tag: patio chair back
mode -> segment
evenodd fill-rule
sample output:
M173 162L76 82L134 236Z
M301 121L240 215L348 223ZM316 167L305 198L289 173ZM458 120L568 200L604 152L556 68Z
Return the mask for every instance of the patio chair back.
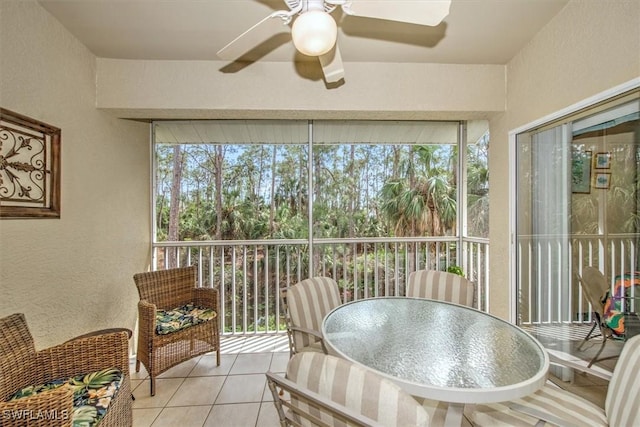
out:
M614 370L609 384L605 401L605 411L610 426L636 426L640 425L640 399L637 398L640 394L640 382L637 378L640 367L640 336L636 336L626 341Z
M580 282L587 301L591 304L593 310L601 319L604 312L604 305L603 300L608 287L607 281L604 275L596 268L591 266L587 266L583 268Z
M134 280L139 294L140 300L144 300L153 304L159 309L169 309L192 302L193 294L193 290L196 285L197 279L197 266L182 267L134 274Z
M459 275L447 272L432 270L419 270L410 273L407 284L406 295L408 297L426 298L455 303L471 307L473 307L474 299L474 286L472 282L465 278Z
M33 338L28 328L24 314L16 313L4 318L0 319L0 401L5 401L20 388L30 384L37 384L43 382L43 378L39 377L43 370L35 368L36 352Z
M319 336L323 319L327 313L341 304L341 300L338 285L334 280L328 277L313 277L302 281L289 288L286 293L286 303L292 330L292 339L294 347L294 353L319 341L318 337L297 329L316 331Z
M600 335L602 338L600 347L588 364L590 368L596 361L603 360L599 358L606 344L608 339L614 335L614 331L608 327L604 319L604 304L603 300L608 288L607 280L603 274L595 267L587 266L583 268L579 281L580 285L587 300L590 304L595 318L592 327L576 350L581 351L582 347L592 338ZM596 329L599 334L593 334Z
M340 358L324 354L308 352L297 354L289 361L285 378L267 372L269 384L282 425L321 426L424 426L429 425L429 414L415 399L396 384L372 371ZM288 391L290 398L280 391Z

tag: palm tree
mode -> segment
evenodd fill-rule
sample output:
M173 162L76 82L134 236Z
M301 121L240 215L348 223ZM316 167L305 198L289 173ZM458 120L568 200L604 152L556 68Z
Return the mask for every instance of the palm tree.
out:
M381 193L382 203L382 209L393 227L395 236L425 235L432 236L444 235L455 229L456 207L455 186L451 184L452 173L442 166L442 161L438 156L439 146L418 146L411 150L415 155L416 159L405 159L399 178L389 180L383 185Z
M489 133L487 132L474 144L467 145L467 186L468 232L470 236L481 237L488 238L489 200L489 180L488 159Z

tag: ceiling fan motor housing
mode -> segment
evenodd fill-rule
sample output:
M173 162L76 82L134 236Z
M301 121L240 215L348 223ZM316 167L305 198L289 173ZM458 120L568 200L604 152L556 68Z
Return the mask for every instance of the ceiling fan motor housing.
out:
M330 13L338 7L332 2L328 2L324 0L284 0L288 7L291 11L300 10L304 11L308 10L323 9L327 12ZM314 3L318 3L320 5L319 7Z

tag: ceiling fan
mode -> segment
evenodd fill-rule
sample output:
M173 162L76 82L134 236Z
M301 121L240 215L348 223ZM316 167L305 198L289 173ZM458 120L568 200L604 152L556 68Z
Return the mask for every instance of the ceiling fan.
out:
M299 52L305 55L318 57L321 65L326 83L335 83L344 78L344 70L340 53L337 43L337 22L331 14L339 6L345 15L386 20L428 26L437 26L449 13L451 0L283 0L289 9L274 12L257 23L217 52L219 58L232 61L238 59L260 43L282 32L290 32L294 45Z

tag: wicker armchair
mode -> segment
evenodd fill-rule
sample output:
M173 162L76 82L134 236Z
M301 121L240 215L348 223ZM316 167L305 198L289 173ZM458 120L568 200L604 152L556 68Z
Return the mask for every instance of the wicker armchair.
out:
M29 386L44 384L55 380L64 379L109 368L116 368L123 374L120 388L111 401L104 417L99 422L99 427L110 426L132 426L132 399L129 372L128 345L128 335L123 331L96 335L75 339L53 347L36 351L33 338L28 329L24 314L19 313L0 319L0 425L5 427L14 426L71 426L74 395L71 386L67 383L56 388L16 400L9 400L17 391Z
M197 266L190 266L135 274L134 279L140 298L138 305L139 323L136 372L140 370L140 363L144 364L150 376L151 396L155 395L155 380L158 375L185 361L208 352L216 351L218 365L220 365L220 344L218 316L218 289L212 288L196 287L197 275ZM213 319L165 334L158 334L156 316L159 310L170 310L188 304L213 310L216 315Z

